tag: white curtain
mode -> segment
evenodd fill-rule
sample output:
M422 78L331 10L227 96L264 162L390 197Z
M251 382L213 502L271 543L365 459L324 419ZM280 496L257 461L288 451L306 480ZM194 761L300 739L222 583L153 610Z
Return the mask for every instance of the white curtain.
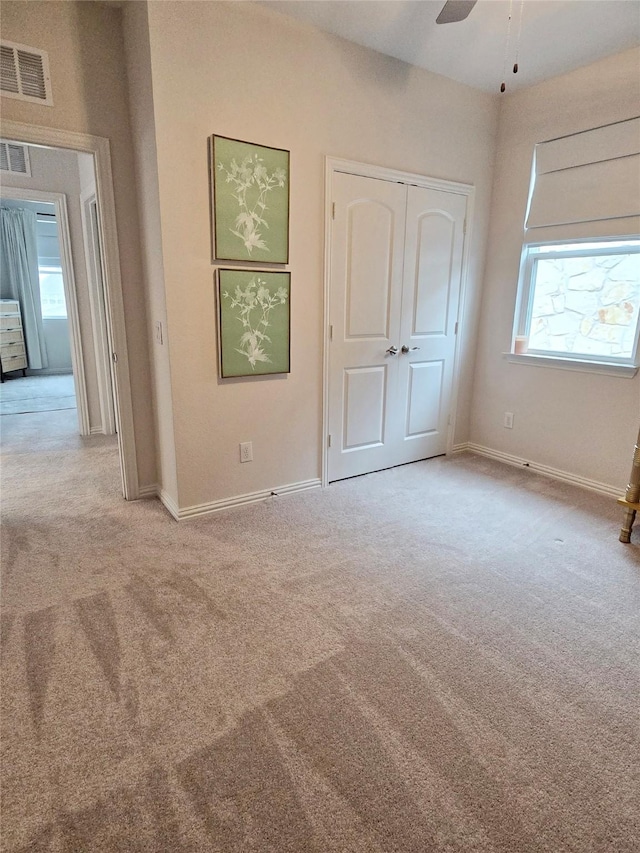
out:
M0 213L0 289L2 298L18 299L20 306L30 369L39 369L48 367L48 361L44 335L40 297L36 228L37 216L32 210L1 208Z

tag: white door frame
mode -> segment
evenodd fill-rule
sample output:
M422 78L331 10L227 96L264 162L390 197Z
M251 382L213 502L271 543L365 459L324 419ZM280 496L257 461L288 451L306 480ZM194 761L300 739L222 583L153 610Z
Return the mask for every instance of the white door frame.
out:
M92 218L92 208L97 206L97 196L95 184L80 193L80 202L84 247L96 366L97 381L101 418L100 432L107 435L115 434L116 427L111 370L111 353L107 331L108 326L105 307L104 278L102 255L102 240L100 222L96 223L98 232L97 241L94 232Z
M31 145L66 149L92 154L94 158L97 198L103 237L104 285L107 329L113 361L112 369L114 397L123 493L125 500L136 500L139 496L139 485L132 399L120 265L109 139L81 133L8 121L3 121L2 136L5 140Z
M322 462L322 487L329 485L328 470L329 396L330 299L333 207L333 176L337 173L344 173L422 187L467 196L466 226L463 251L460 296L457 319L459 329L463 328L462 320L465 313L467 283L469 264L475 190L473 185L455 182L363 163L325 156L325 262L324 285L323 396ZM447 434L447 455L452 452L455 427L460 379L460 334L457 334L455 345L451 416Z
M91 431L88 404L77 295L71 247L67 205L65 193L52 192L20 188L2 187L1 198L38 202L54 203L59 242L62 273L69 328L69 335L72 367L74 380L79 431L82 436L89 436Z

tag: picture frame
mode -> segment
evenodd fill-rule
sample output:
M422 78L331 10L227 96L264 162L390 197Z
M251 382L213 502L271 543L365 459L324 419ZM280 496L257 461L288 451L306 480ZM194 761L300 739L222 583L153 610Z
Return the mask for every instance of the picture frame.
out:
M237 269L219 269L217 276L219 367L221 379L290 373L290 272Z
M256 144L214 134L210 139L210 169L213 257L217 260L287 264L289 259L290 151Z

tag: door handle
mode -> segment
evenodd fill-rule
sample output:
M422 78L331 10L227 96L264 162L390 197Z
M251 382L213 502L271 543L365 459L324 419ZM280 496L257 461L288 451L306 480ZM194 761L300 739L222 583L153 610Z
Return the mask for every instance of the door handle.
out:
M398 351L397 347L393 346L390 347L390 348L386 350L386 353L390 355L395 355L399 352Z
M403 345L401 349L402 353L406 354L412 351L415 351L420 349L420 347L416 346L410 347Z

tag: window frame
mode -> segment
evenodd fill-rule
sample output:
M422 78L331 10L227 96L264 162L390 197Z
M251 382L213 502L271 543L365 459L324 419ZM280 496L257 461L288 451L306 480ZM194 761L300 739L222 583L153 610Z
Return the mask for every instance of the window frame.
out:
M546 360L559 367L566 366L576 370L582 365L586 368L597 365L601 370L626 368L633 369L640 367L640 305L638 311L632 352L630 357L583 354L557 350L544 350L527 348L525 353L516 353L515 346L517 336L529 339L535 288L534 275L538 260L545 259L608 256L619 254L640 254L640 235L625 235L616 237L597 238L593 237L523 243L519 272L516 304L509 360L531 360L541 364ZM554 247L578 246L584 243L584 249L554 250Z

